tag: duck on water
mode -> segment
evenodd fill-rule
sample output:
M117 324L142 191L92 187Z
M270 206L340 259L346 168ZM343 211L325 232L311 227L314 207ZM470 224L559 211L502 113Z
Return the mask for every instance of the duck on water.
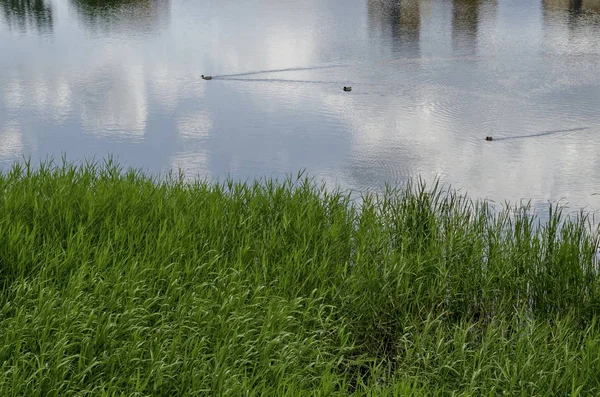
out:
M201 75L202 79L207 80L212 80L212 78L214 77L210 76Z

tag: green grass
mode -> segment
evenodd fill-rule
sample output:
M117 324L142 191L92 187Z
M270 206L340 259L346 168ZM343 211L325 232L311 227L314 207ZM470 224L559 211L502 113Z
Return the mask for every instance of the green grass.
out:
M22 162L0 176L0 396L24 396L260 396L551 395L592 395L600 393L600 286L597 261L598 239L585 214L566 218L559 207L551 207L548 221L540 224L527 208L495 209L440 187L416 183L375 196L364 196L358 206L344 193L328 191L304 178L250 183L185 182L179 175L157 180L137 171L126 171L109 161L104 164L32 166Z

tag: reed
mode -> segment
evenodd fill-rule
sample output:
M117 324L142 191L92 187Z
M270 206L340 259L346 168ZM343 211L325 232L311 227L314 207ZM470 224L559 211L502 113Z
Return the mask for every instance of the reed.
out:
M282 181L263 180L252 183L187 181L178 173L159 179L108 160L102 163L17 163L0 177L0 396L160 396L241 395L392 396L421 395L590 395L600 393L600 286L598 272L598 235L585 213L567 217L558 206L551 206L547 222L539 222L527 207L492 208L436 184L427 186L419 180L381 194L363 196L358 205L344 192L329 190L302 175Z

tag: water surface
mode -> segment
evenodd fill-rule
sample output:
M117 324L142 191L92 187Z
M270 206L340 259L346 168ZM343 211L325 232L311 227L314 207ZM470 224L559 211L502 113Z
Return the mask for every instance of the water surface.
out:
M437 177L473 196L497 201L531 199L535 205L557 200L575 207L600 208L600 87L600 0L421 0L304 0L300 1L116 0L0 0L0 169L25 156L37 160L66 153L70 160L115 155L125 164L157 173L179 167L192 176L211 179L270 177L306 170L310 175L346 189L370 192L420 174L427 181ZM201 80L202 73L214 76L212 81ZM344 84L354 87L350 94L342 90Z

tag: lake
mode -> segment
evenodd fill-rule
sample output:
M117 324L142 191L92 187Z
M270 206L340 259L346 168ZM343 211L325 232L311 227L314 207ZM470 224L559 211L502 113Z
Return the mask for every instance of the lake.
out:
M419 175L429 182L436 178L475 197L497 201L531 199L534 206L546 206L549 200L594 210L600 209L600 0L421 0L304 0L298 1L250 0L246 1L170 0L0 0L0 170L25 157L37 161L65 154L70 161L114 155L121 163L159 174L177 167L189 176L215 180L278 177L304 170L321 182L358 192L379 191L388 183L395 184ZM214 76L209 82L202 79L201 74Z

